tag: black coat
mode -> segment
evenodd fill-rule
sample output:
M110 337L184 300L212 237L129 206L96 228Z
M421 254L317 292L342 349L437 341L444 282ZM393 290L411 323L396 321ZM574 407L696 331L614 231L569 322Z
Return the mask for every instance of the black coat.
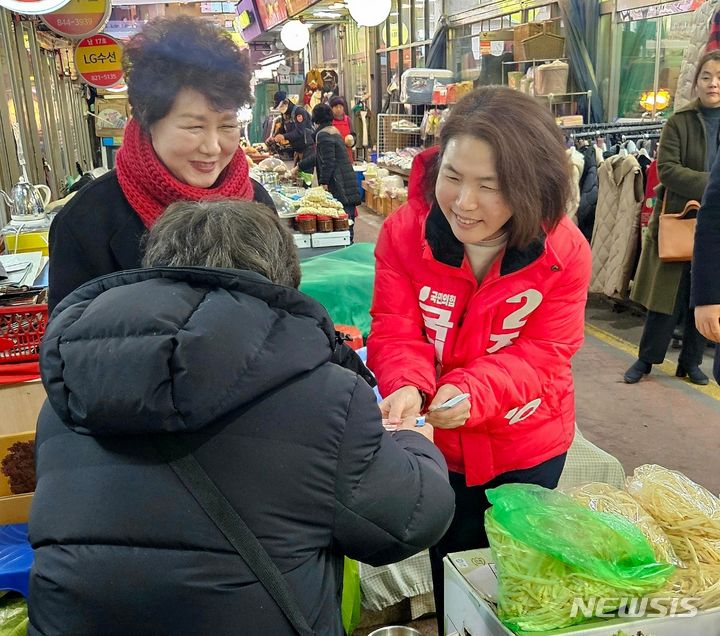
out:
M338 593L342 554L375 565L397 561L437 542L452 519L454 501L442 456L434 445L414 431L385 432L372 389L354 373L329 362L336 338L326 310L308 296L251 272L197 268L161 268L117 273L84 285L61 302L45 336L40 367L48 398L39 418L37 436L37 485L30 517L30 540L35 552L29 595L30 636L57 634L120 636L279 635L293 633L275 603L159 455L154 444L169 433L179 433L194 449L195 457L259 539L285 577L316 634L342 635Z
M584 157L584 166L583 173L580 180L580 199L576 216L579 228L589 243L592 238L598 194L599 185L595 152L593 146L588 146L582 150Z
M315 166L317 170L318 184L327 185L330 192L345 207L354 207L360 203L361 197L355 173L349 159L343 137L334 126L330 125L316 132L316 151L314 156L309 156L299 163L299 169L309 173Z
M50 228L49 239L50 260L49 267L49 312L53 311L58 302L83 283L100 276L123 270L140 268L142 259L141 239L147 229L124 195L113 170L88 184L67 203L54 219ZM261 184L253 182L254 200L267 205L275 209L274 203Z
M312 146L313 142L312 124L310 115L302 106L296 105L292 107L290 119L284 120L284 125L285 131L283 135L290 144L293 150L298 153L304 154L308 148Z
M697 219L691 275L692 275L692 306L715 305L720 304L720 277L717 269L720 262L720 161L716 160L712 167Z

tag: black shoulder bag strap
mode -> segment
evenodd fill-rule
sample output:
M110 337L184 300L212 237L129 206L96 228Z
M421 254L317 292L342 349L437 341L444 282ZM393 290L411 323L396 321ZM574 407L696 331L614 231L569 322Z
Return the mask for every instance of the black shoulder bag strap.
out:
M278 569L253 533L200 465L184 442L175 436L169 435L155 439L155 446L186 488L243 559L280 608L297 633L303 636L314 636L314 632L309 625L287 583Z

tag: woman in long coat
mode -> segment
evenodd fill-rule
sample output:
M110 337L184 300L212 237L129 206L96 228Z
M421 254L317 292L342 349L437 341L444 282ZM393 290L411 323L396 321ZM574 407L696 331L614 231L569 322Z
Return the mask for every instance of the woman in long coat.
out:
M711 51L700 60L695 80L696 100L675 112L666 123L661 139L658 160L658 173L661 183L656 204L645 239L631 298L647 308L648 312L639 348L638 359L624 374L625 383L634 384L650 372L653 364L662 363L679 317L684 313L683 342L676 373L678 377L688 377L695 384L708 384L708 378L700 368L706 341L697 330L690 310L690 262L662 262L659 257L658 246L659 219L665 198L665 212L681 212L689 200L701 200L707 183L709 170L718 148L718 132L720 125L720 51Z

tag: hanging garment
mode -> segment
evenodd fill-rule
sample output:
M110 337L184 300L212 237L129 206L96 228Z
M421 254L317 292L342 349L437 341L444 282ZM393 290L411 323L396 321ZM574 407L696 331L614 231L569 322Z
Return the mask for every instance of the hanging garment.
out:
M645 195L641 212L641 216L640 220L641 228L647 228L655 206L657 194L656 189L660 184L657 167L657 161L652 161L647 170L646 176Z
M582 176L580 182L580 200L576 217L579 228L588 241L591 242L595 219L598 196L598 171L594 147L586 146L581 151L584 156L585 163Z
M321 79L320 86L323 92L328 92L334 94L337 92L338 82L339 79L336 71L331 69L325 69L320 72Z
M580 183L585 165L585 156L574 147L567 149L568 160L570 165L571 175L571 196L566 208L567 215L577 223L576 215L580 200Z
M595 221L591 243L593 263L590 291L603 294L612 298L627 298L629 294L629 283L632 278L638 248L640 211L644 195L641 170L636 158L631 155L624 157L618 155L606 159L598 170L599 190Z

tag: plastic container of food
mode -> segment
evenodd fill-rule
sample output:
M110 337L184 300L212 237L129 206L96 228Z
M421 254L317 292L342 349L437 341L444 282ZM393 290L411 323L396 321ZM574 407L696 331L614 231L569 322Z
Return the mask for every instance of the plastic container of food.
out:
M334 228L333 220L332 217L318 215L316 218L316 226L318 232L332 232Z
M303 234L311 234L317 232L317 216L310 214L306 214L302 215L298 215L296 218L298 229L299 232Z
M349 220L348 215L344 213L333 219L333 225L334 231L344 231L349 229Z

